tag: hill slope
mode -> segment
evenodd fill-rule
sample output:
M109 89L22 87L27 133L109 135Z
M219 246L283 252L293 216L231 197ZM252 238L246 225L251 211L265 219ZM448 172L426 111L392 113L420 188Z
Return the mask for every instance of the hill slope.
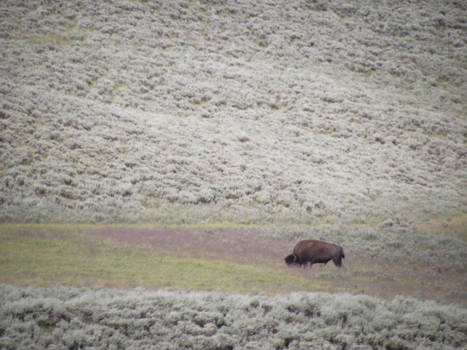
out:
M233 220L239 222L384 222L408 224L425 218L465 216L466 206L466 87L467 57L465 36L467 9L463 2L440 1L380 3L371 1L291 2L281 5L265 1L183 1L149 2L140 1L42 3L5 1L0 9L0 221L128 221L155 220L164 222Z

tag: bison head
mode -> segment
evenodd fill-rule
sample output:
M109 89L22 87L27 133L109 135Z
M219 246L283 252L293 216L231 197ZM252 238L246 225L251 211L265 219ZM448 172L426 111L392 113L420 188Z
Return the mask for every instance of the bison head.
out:
M297 256L295 254L291 254L289 255L284 259L287 265L288 265L292 264L297 263Z

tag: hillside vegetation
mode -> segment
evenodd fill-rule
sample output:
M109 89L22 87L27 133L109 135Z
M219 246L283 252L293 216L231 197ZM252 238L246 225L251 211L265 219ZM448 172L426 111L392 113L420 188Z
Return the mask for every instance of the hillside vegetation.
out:
M0 8L0 220L27 222L104 222L127 221L186 222L206 221L381 224L400 229L434 218L447 227L459 217L464 227L467 193L466 174L466 28L467 8L463 1L300 1L275 2L261 1L77 1L59 2L6 0Z

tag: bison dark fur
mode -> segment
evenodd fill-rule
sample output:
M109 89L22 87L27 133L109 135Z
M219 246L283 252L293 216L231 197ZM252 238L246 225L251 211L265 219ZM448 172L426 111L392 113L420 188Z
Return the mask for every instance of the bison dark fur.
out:
M294 248L293 253L289 255L284 259L287 265L295 264L302 265L310 264L310 266L317 263L322 263L327 264L331 259L337 267L342 267L342 261L345 257L345 255L342 247L334 244L316 240L304 240L299 242L298 242Z

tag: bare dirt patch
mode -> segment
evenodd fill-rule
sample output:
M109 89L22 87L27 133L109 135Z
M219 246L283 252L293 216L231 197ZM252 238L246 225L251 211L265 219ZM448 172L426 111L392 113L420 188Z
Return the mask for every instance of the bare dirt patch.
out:
M291 242L284 239L264 237L247 232L249 230L224 228L208 229L196 228L194 229L161 227L152 229L104 229L97 232L100 237L115 239L122 243L142 245L167 254L182 257L190 257L225 260L232 262L244 264L271 264L282 265L282 258L291 247Z

